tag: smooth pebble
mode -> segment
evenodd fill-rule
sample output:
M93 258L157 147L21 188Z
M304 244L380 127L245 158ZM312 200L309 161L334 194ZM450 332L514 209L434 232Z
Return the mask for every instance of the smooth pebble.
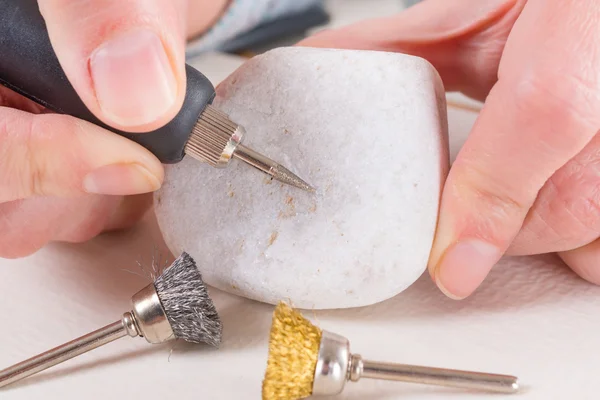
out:
M391 298L406 289L425 271L436 224L440 194L448 169L447 121L444 89L436 70L424 59L396 53L292 47L277 49L251 59L218 86L214 104L247 130L244 144L276 160L316 187L318 193L310 194L268 179L265 175L235 159L227 169L219 170L188 157L180 164L167 166L165 184L155 197L156 215L167 244L174 255L186 251L195 258L207 283L222 290L271 304L286 300L303 309L327 309L365 306Z

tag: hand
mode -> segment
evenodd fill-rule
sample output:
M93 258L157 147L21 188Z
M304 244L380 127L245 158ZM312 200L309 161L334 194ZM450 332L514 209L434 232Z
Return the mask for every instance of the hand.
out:
M335 31L326 31L301 43L305 46L348 48L405 52L426 58L438 69L447 88L485 101L485 105L470 135L451 169L443 193L438 227L430 259L429 271L438 286L451 298L460 299L467 297L478 287L503 254L522 255L557 252L572 269L590 282L600 284L600 140L597 134L600 126L600 8L596 0L427 0L396 16L363 22Z
M91 124L70 117L51 114L39 106L0 86L0 233L0 257L21 257L34 252L50 241L83 242L103 231L127 227L141 217L151 204L151 196L143 195L159 188L163 179L163 167L153 155L139 145ZM193 13L187 13L187 0L95 0L91 1L39 0L38 4L45 20L53 47L68 78L86 105L99 119L116 128L132 132L142 132L160 128L177 114L182 104L185 92L185 57L186 21L190 32L197 33L214 21L227 1L199 0L189 3Z

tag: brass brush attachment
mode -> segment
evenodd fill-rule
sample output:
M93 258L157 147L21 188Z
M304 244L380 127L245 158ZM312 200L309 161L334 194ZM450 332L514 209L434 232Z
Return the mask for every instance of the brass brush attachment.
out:
M207 105L193 129L191 136L186 145L185 152L200 161L217 168L225 168L233 158L237 158L261 171L277 181L308 191L314 191L314 188L289 170L281 165L261 154L241 144L245 131L243 127L231 121L228 115L211 105Z
M200 273L194 261L187 253L183 253L153 282L132 297L132 309L124 314L121 320L16 365L0 371L0 387L4 387L125 336L145 338L150 344L159 344L178 338L193 343L206 343L216 347L221 343L222 325L218 314L205 286Z
M356 382L363 378L408 382L502 393L516 393L519 387L517 378L512 376L416 366L375 362L365 360L359 355L351 353L348 339L337 334L322 330L303 317L300 313L283 302L275 308L270 335L268 362L262 388L262 400L295 400L313 396L333 396L341 393L347 381Z

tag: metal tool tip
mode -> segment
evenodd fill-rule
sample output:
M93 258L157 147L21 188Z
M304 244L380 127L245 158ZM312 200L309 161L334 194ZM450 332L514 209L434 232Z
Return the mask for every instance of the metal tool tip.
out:
M235 157L254 167L278 181L309 192L315 192L316 189L286 168L266 156L240 144L237 147L233 155Z
M512 392L515 393L519 392L520 390L520 383L518 378L514 377L514 380L511 386Z
M295 187L312 193L316 192L316 189L286 168L278 164L272 171L273 178L281 182Z

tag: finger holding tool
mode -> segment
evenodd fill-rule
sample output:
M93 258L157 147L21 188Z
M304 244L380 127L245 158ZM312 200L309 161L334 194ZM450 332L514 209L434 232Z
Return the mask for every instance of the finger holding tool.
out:
M222 324L195 262L187 253L183 253L153 282L132 297L132 310L125 313L121 319L105 327L8 368L0 371L0 388L14 383L109 343L126 336L135 337L144 337L149 344L159 344L178 339L193 343L205 343L216 347L221 343Z
M36 0L0 0L0 80L1 84L57 113L66 114L90 122L129 139L149 150L164 164L178 163L187 155L216 168L223 168L229 165L232 158L236 158L281 182L308 191L314 191L313 187L289 170L271 159L241 144L245 129L232 121L229 116L211 105L216 95L214 87L206 77L191 66L186 65L187 87L184 102L180 111L169 123L152 132L134 133L124 132L104 124L86 107L68 80L53 50L43 18L39 11Z

